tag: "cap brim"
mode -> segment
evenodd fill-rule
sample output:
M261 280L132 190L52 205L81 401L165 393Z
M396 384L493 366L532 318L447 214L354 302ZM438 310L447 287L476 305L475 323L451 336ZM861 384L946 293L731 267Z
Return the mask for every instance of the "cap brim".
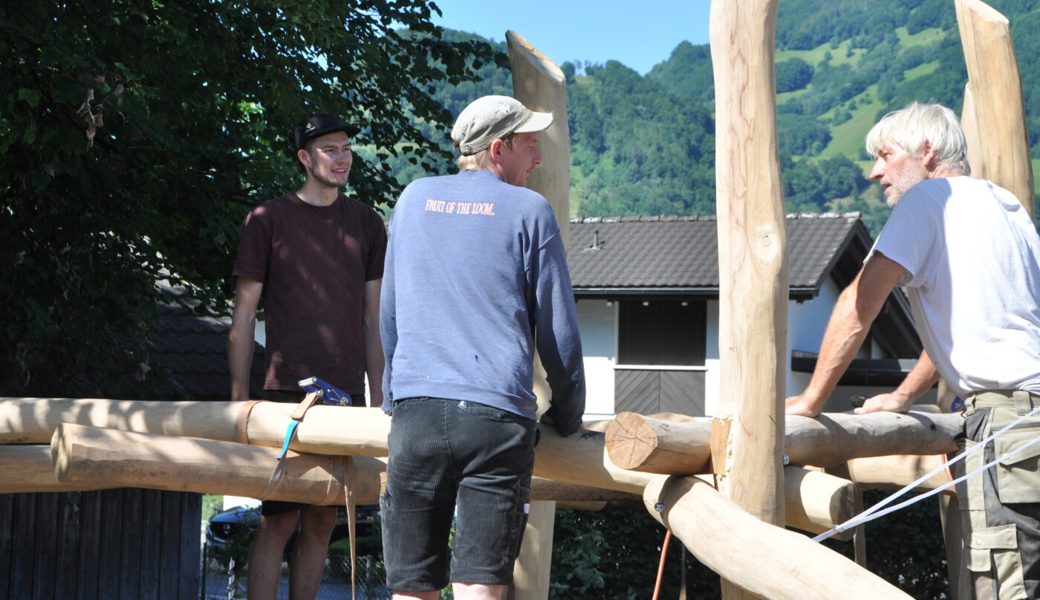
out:
M348 136L355 136L360 130L360 128L354 125L348 125L347 124L340 126L327 129L311 134L311 138L318 137L332 133L342 131L348 134Z
M296 151L304 148L309 141L328 134L343 131L350 137L354 137L360 131L360 127L350 124L343 124L343 125L316 130L305 135L294 132Z
M514 133L531 133L543 131L551 126L553 122L553 114L545 112L532 112L531 116L528 120L514 130Z

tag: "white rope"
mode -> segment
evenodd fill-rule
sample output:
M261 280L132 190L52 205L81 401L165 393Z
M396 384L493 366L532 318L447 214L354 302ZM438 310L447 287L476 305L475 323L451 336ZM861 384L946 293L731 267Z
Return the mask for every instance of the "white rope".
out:
M949 460L860 514L828 531L814 537L813 541L819 542L827 539L838 533L843 532L940 493L961 482L1003 461L1040 442L1040 436L1006 453L993 461L939 487L883 510L883 508L901 496L917 487L957 462L982 449L992 440L1040 411L1040 405L992 434L971 448Z

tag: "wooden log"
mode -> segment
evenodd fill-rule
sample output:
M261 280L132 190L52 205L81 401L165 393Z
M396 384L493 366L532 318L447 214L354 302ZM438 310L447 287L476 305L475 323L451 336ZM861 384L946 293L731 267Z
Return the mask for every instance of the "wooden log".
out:
M529 507L529 512L520 551L514 566L513 597L517 600L529 598L548 598L550 585L550 572L554 533L556 502L532 501Z
M958 414L912 411L906 414L882 412L859 415L843 413L825 413L816 418L788 416L786 420L785 451L791 465L810 465L827 467L844 464L851 459L870 456L943 453L956 451L955 437L963 431L963 418ZM606 432L606 448L611 461L621 468L663 474L687 474L709 472L711 419L705 418L692 418L686 421L662 421L655 417L621 412L608 424Z
M843 523L863 511L862 496L856 485L847 479L819 471L787 466L784 470L785 498L785 521L787 526L793 528L812 533L820 533L832 529L834 523ZM851 531L837 535L838 539L849 539L853 535Z
M514 31L507 31L506 36L515 98L532 110L554 113L553 125L539 134L539 144L543 162L528 178L527 186L543 195L552 207L565 248L569 245L570 145L566 93L566 80L564 74L551 59ZM515 592L516 600L543 598L548 597L553 515L556 506L542 505L537 515L532 512L528 527L548 527L549 531L524 536L521 551L522 561L517 562L515 576L519 577ZM540 415L548 409L551 395L540 360L536 357L534 385ZM540 548L530 547L537 543L542 544Z
M630 503L635 502L641 504L641 496L637 494L558 481L536 476L532 480L531 494L533 500L543 500L561 503L565 502L572 503Z
M647 485L666 476L622 469L613 463L605 453L605 434L584 430L566 439L543 427L541 439L536 453L535 468L536 475L560 481L636 494L641 494ZM784 473L791 472L796 484L793 488L784 487L787 500L785 517L791 526L816 533L822 532L856 515L855 502L851 498L854 492L849 482L837 486L837 481L821 477L824 473L804 472L796 467L787 467Z
M961 414L911 411L905 414L882 412L859 415L838 413L824 414L816 418L788 417L787 434L785 438L785 451L792 464L808 464L825 467L842 463L855 458L888 455L912 454L917 455L953 452L957 448L955 438L963 432L964 420Z
M30 444L32 445L10 445L0 446L0 494L90 491L113 487L100 482L60 482L55 478L50 445Z
M46 491L112 487L136 487L281 499L265 488L278 462L272 449L234 443L126 432L68 424L58 428L66 433L56 436L51 450L58 453L62 437L79 444L75 462L59 463L55 471L47 460L25 469L49 473L26 480L16 491L44 491L40 486L53 485L51 472L57 472L60 486ZM583 432L565 439L544 427L536 458L532 495L533 500L588 501L624 501L632 495L639 496L648 482L664 476L621 470L606 459L602 433ZM833 476L788 468L795 485L788 487L788 520L794 527L818 533L852 517L848 492ZM291 500L315 504L315 485L325 494L330 470L336 469L320 456L302 454L291 461L292 470L283 469L281 486L296 486L291 482L305 474L301 490L293 490L296 498L302 493L306 499ZM382 462L364 457L355 458L357 479L369 495L359 494L358 503L374 503ZM4 471L7 453L19 446L0 447L0 471ZM6 478L0 477L5 489L15 491Z
M554 114L553 124L539 135L539 144L543 163L529 175L526 185L546 198L553 210L565 248L569 245L569 209L571 153L567 112L566 79L563 73L554 62L523 37L514 31L506 31L506 40L510 60L514 97L532 110ZM534 384L539 414L544 413L548 408L551 395L540 360L536 358Z
M234 441L234 423L240 407L231 403L186 401L182 402L168 402L97 399L47 398L0 398L0 444L49 444L55 430L61 423L72 423L123 430Z
M836 598L855 599L910 598L898 589L851 561L802 535L757 520L698 478L656 476L643 494L644 504L651 515L671 530L700 561L727 580L735 582L751 593L777 600L803 600Z
M758 519L782 526L784 517L782 468L784 367L789 275L775 120L774 48L777 0L746 0L739 2L712 2L710 9L710 36L716 99L716 164L720 292L719 314L720 386L724 393L716 413L719 424L713 431L713 464L721 492ZM740 595L724 583L724 596Z
M899 489L919 479L946 461L946 455L894 455L858 458L849 461L845 464L827 468L827 472L852 481L862 489ZM952 480L949 471L944 470L918 486L916 491L925 491L938 488ZM955 496L955 489L951 488L943 494Z
M48 444L58 424L71 423L128 431L192 437L223 441L241 441L254 445L280 448L295 404L263 401L234 403L185 401L170 402L131 400L29 398L2 398L0 402L0 444L19 443ZM297 429L290 448L300 453L369 456L386 456L390 418L378 408L329 406L319 405L310 409ZM236 433L236 423L241 419L240 433ZM344 435L344 427L349 428L349 434Z
M972 168L972 174L977 177L982 170L984 158L982 154L983 143L982 141L983 135L979 128L973 92L974 87L969 81L964 88L962 104L961 126L965 136L967 151L967 159Z
M655 417L628 412L621 412L606 427L605 444L610 460L621 468L661 474L695 474L708 472L711 459L711 418L701 418L678 422L661 420Z
M990 180L1014 193L1032 217L1034 213L1034 189L1032 168L1030 158L1021 81L1008 21L1004 16L980 0L954 0L968 77L973 114L966 117L976 131L986 133L976 139L981 146L972 156L982 156L977 165L972 163L972 176Z
M387 438L390 426L390 417L379 408L327 406L315 406L309 410L297 428L291 448L301 453L330 454L378 457L388 455ZM272 447L281 447L294 405L274 402L258 402L253 408L248 419L247 443Z
M101 483L113 487L132 487L203 493L217 493L320 505L344 504L343 482L346 476L346 459L341 456L290 453L279 462L273 450L238 443L120 431L73 424L61 424L55 432L51 446L54 473L58 481ZM354 460L355 475L351 483L356 503L371 504L378 502L379 474L386 467L378 459L357 456Z
M87 491L127 486L121 473L117 462L103 479L58 481L55 475L51 445L0 445L0 494ZM535 476L532 481L531 499L535 501L552 501L587 510L599 510L608 505L642 504L640 495L555 481ZM233 492L215 487L206 493L232 494ZM120 455L135 455L136 449L127 447ZM220 456L215 456L211 459L216 467L221 464ZM148 443L161 443L162 439L158 436ZM191 469L191 465L180 465L183 470ZM180 480L183 476L177 476L174 481ZM291 480L287 480L285 485L289 485ZM262 449L263 454L270 450Z
M553 113L554 119L552 126L539 134L539 144L543 162L528 178L527 187L540 193L548 200L554 211L566 244L568 233L571 155L567 110L566 77L552 60L515 31L507 31L506 36L513 82L514 97L532 110Z

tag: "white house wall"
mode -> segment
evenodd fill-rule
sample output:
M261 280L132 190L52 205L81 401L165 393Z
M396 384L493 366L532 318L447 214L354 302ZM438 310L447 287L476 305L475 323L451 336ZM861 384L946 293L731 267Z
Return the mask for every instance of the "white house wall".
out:
M584 357L586 381L586 420L610 419L614 413L614 367L616 363L617 333L616 329L617 315L617 305L603 300L582 300L577 302L577 313Z
M618 304L611 301L582 299L577 302L577 312L584 354L587 386L586 420L610 419L614 413L615 370L617 357L617 330ZM818 353L827 323L841 290L828 278L817 297L803 302L789 301L786 355L784 364L785 374L785 396L800 393L809 384L810 374L793 372L790 367L792 350ZM719 301L708 299L706 316L705 381L705 415L712 415L720 394L719 383ZM875 388L840 388L835 391L835 399L843 399L852 395L872 395L886 390ZM875 343L869 349L869 357L881 355ZM847 407L837 405L829 406L828 410L842 410Z
M822 287L819 295L811 300L801 302L789 301L788 312L787 354L785 365L786 374L785 395L797 394L804 390L810 379L810 373L794 373L790 368L792 350L818 353L826 326L840 291L834 282L829 277Z
M720 371L719 352L719 300L708 300L706 310L706 341L705 366L706 370L705 377L705 402L704 411L706 416L713 416L718 402L719 394Z

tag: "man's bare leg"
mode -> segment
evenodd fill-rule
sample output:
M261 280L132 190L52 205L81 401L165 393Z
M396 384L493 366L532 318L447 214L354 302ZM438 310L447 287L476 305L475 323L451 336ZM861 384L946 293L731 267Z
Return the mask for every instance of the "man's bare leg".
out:
M453 582L453 593L455 600L502 600L505 590L505 585L491 585Z
M335 525L336 506L310 506L301 512L300 523L300 532L297 538L290 565L290 600L313 600L317 594L325 568L325 563L330 536Z
M248 562L248 599L253 600L272 600L276 598L278 584L281 574L281 563L286 543L295 528L298 514L295 510L285 513L270 515L262 515L250 550Z

